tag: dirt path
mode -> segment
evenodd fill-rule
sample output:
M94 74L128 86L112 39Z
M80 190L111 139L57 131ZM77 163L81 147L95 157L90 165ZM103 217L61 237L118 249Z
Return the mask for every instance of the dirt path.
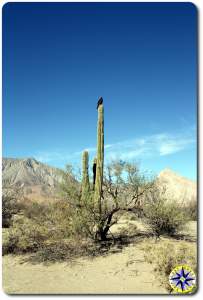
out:
M7 255L3 257L3 283L4 291L11 294L39 294L75 294L79 293L94 294L111 294L115 293L128 294L167 294L167 291L159 283L153 271L154 266L145 262L144 257L143 245L151 241L145 239L123 248L120 252L112 253L92 259L84 258L77 259L74 263L57 263L46 266L42 264L21 263L24 256L19 256ZM186 231L191 237L196 238L196 222L190 222ZM116 227L111 229L114 234L119 228L119 230L128 228L125 221L121 221ZM145 226L139 222L130 222L137 226L139 232L146 232ZM178 244L178 241L173 242Z
M160 286L154 275L153 269L151 265L144 262L143 253L140 246L130 246L117 253L108 255L103 257L99 257L92 260L86 259L79 259L72 265L65 263L56 263L49 266L45 266L41 264L35 265L28 263L20 264L21 257L16 257L8 255L3 258L3 281L4 291L8 293L18 294L23 293L42 293L40 294L48 293L52 294L63 293L120 293L129 293L146 294L155 293L160 294L167 293L165 289Z

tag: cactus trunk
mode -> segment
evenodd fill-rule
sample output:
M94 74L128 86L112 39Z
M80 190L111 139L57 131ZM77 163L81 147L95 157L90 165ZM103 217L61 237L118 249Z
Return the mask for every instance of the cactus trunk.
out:
M83 152L82 161L82 199L85 200L87 199L90 188L89 178L88 167L89 156L87 151L85 151Z
M94 193L95 200L95 204L98 203L98 208L100 215L102 212L102 207L101 203L102 191L103 177L104 157L104 111L103 104L100 104L98 107L98 114L97 133L97 156L96 171L95 190L95 195Z

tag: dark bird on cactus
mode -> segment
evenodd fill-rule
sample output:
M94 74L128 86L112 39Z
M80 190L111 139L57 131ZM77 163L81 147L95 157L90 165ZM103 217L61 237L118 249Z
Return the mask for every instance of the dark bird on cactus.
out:
M99 97L97 104L97 110L98 108L102 103L103 105L103 98L101 97Z

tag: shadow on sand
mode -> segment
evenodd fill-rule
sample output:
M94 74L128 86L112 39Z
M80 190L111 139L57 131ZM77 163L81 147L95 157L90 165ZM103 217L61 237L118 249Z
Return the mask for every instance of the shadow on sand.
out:
M130 245L137 245L141 243L147 239L151 239L151 241L157 242L162 238L157 238L152 232L141 231L134 234L127 234L109 235L105 241L95 242L89 241L83 249L75 249L75 252L70 252L64 243L61 240L60 248L55 247L53 250L47 247L41 248L38 252L34 253L22 258L21 263L28 263L37 264L41 263L45 264L49 264L61 262L66 262L69 264L77 263L77 258L86 258L93 259L100 256L106 256L112 254L121 252L124 248ZM166 236L167 239L176 240L181 240L191 242L196 242L196 240L192 235L179 233L170 237Z

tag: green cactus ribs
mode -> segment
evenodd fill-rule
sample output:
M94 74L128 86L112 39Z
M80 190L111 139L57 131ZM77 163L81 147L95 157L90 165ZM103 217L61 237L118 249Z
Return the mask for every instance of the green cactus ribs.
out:
M100 215L102 212L102 205L101 201L102 193L103 177L104 159L104 111L103 100L101 96L98 101L97 108L98 113L97 132L97 156L96 171L95 188L95 192L94 196L95 204L98 203L98 207Z
M88 151L84 151L83 153L82 160L82 198L84 201L88 197L89 189L90 191L89 175L88 170L89 156Z

